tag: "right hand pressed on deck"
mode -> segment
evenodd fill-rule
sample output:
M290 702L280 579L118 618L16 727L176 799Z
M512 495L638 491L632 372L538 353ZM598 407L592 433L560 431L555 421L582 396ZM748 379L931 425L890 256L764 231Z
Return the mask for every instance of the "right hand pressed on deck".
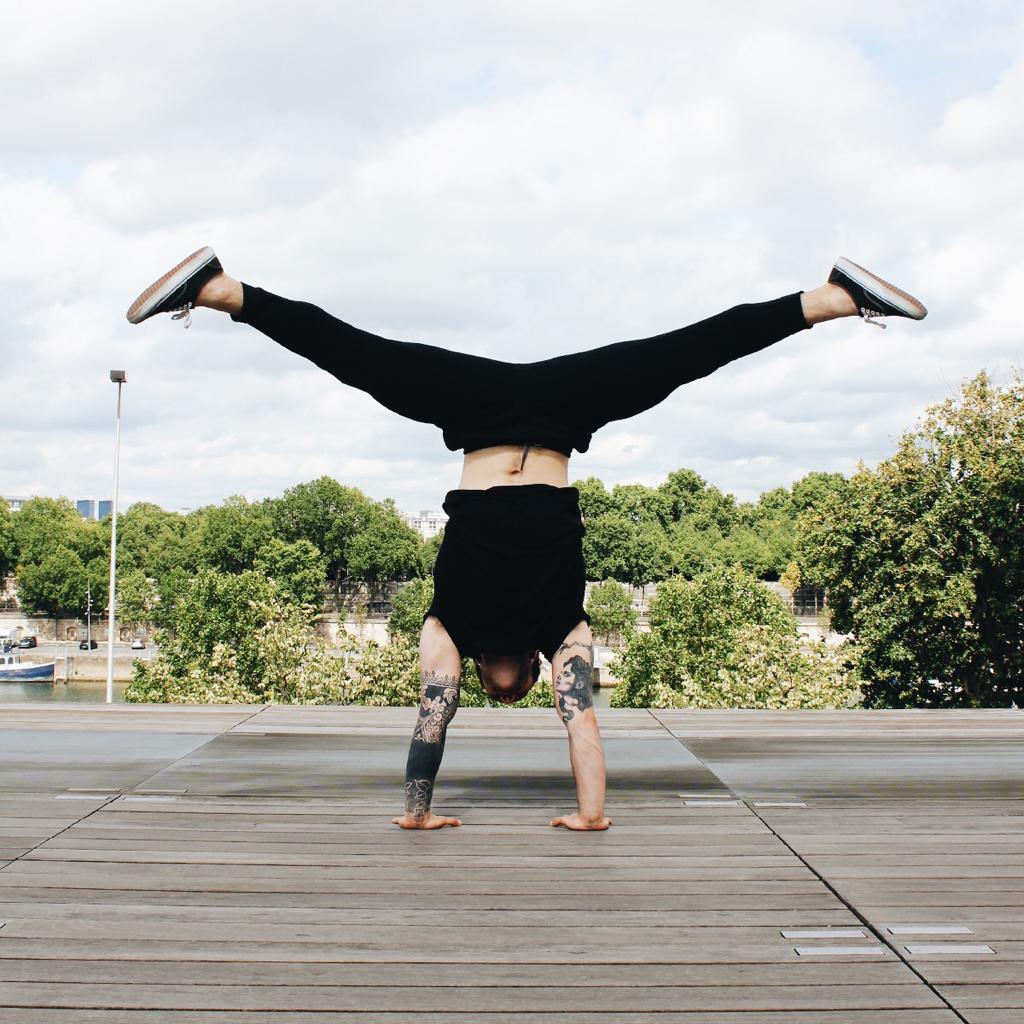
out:
M430 812L426 815L419 817L409 814L393 818L392 822L404 829L413 829L432 830L450 826L456 827L462 824L460 819L436 815Z

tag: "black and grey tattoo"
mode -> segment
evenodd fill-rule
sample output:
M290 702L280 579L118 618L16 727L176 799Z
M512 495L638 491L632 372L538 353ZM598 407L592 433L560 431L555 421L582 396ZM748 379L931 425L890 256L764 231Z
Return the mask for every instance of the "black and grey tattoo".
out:
M593 678L593 644L583 643L563 643L555 653L556 659L562 652L577 648L586 653L578 653L567 658L555 680L555 699L558 712L563 722L567 724L578 714L593 706L593 694L592 690Z
M406 813L418 818L429 814L435 779L443 756L447 727L457 711L460 693L460 677L425 671L421 676L421 704L409 751L406 775Z

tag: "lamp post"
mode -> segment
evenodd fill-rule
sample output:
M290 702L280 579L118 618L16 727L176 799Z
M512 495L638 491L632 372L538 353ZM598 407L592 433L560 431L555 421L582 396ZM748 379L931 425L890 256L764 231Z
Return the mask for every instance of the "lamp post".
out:
M122 386L126 381L125 370L110 370L110 380L117 384L117 401L113 490L111 535L108 622L108 647L106 697L106 703L113 703L113 658L116 621L116 554L119 470L120 431L122 396Z

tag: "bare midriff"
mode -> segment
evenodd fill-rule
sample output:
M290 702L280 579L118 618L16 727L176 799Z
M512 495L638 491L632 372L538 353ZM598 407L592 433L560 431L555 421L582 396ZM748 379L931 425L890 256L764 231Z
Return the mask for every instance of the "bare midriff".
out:
M497 486L537 484L545 484L556 487L567 487L569 458L562 453L541 447L530 446L524 455L524 447L520 445L503 445L474 450L465 454L462 474L458 488L464 490L482 490Z

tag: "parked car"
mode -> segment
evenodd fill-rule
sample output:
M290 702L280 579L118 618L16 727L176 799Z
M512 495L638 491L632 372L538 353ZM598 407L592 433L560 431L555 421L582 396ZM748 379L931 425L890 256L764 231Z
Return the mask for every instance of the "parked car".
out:
M135 637L132 641L130 646L132 650L144 650L146 646L144 639L140 637Z
M38 640L36 636L31 635L23 636L18 644L19 649L30 649L38 647Z
M90 640L84 637L79 643L79 649L82 650L96 649L98 646L98 642L94 639Z

